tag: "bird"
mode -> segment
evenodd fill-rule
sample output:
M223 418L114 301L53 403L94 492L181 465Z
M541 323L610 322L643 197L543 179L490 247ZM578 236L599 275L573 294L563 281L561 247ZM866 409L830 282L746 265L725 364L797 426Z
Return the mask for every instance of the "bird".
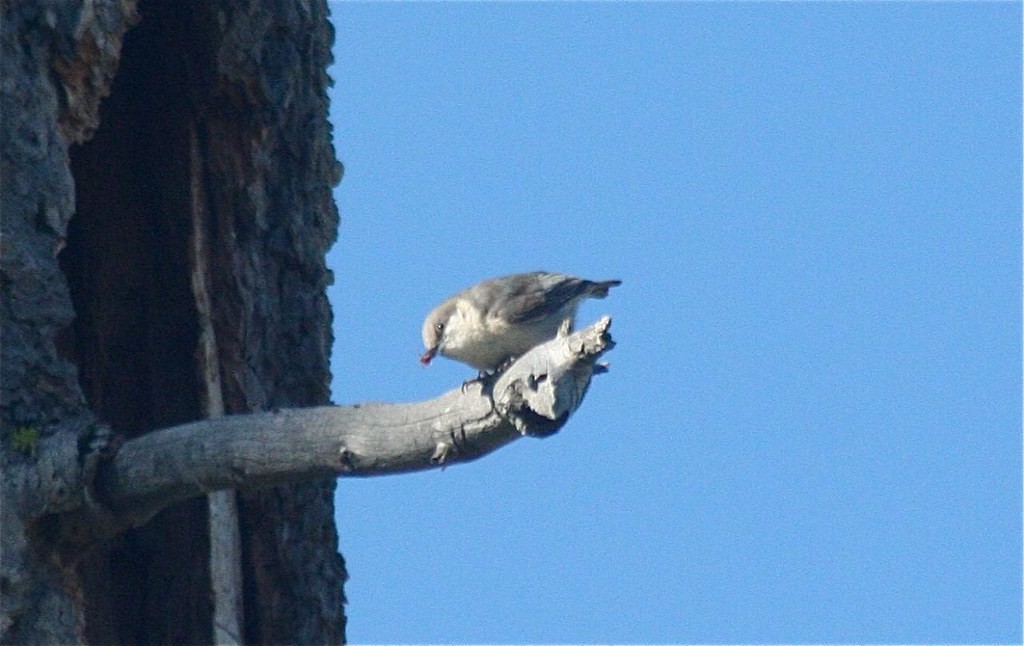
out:
M426 366L438 355L459 361L477 369L483 377L488 371L495 373L537 345L555 337L563 321L568 319L571 325L580 302L588 298L605 298L611 288L621 284L620 280L591 281L564 274L536 271L487 279L450 296L430 312L423 323L422 336L425 351L419 359Z

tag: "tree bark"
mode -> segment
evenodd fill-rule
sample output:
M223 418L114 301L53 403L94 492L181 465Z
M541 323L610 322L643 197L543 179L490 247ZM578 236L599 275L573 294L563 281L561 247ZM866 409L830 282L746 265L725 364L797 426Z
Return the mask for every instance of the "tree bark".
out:
M368 475L447 465L475 458L521 435L555 433L580 403L600 354L611 346L607 320L528 354L493 383L471 385L422 405L329 407L330 311L324 290L333 278L324 263L339 221L330 190L342 175L329 138L326 91L332 33L325 0L0 0L0 354L0 643L208 643L216 639L260 643L342 643L345 570L334 525L333 492L337 475ZM227 545L224 575L211 560L211 536ZM212 511L200 494L223 490Z
M68 145L90 138L98 123L98 103L107 94L119 60L123 35L136 20L134 2L94 4L87 12L83 2L24 2L0 1L0 293L0 321L2 325L0 396L0 462L4 465L0 506L0 643L76 643L81 637L84 617L80 579L51 559L31 521L37 502L59 509L64 499L44 501L21 488L33 479L11 478L14 471L31 470L37 481L63 480L65 475L47 472L32 459L49 449L76 454L80 431L85 432L94 421L79 385L75 366L58 353L57 338L74 318L68 286L55 257L65 244L68 222L74 210L75 188L67 160Z
M207 505L198 499L167 508L147 523L103 542L72 566L55 540L75 498L102 511L94 491L75 490L93 479L112 431L127 439L210 415L210 376L220 381L223 409L228 414L328 403L330 316L324 288L332 279L323 262L338 223L330 189L340 178L327 124L326 72L333 35L324 0L299 3L253 0L0 0L1 165L0 174L0 315L3 325L0 419L4 498L0 507L0 640L4 643L199 643L213 640ZM333 477L238 494L244 587L244 641L331 643L343 641L343 569L333 522ZM51 468L70 459L77 469L66 474ZM200 343L203 334L213 335L216 344ZM196 278L209 290L204 303Z

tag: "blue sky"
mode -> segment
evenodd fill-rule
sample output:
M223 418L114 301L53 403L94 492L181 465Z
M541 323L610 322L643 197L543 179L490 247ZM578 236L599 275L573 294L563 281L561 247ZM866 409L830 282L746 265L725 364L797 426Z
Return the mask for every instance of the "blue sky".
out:
M449 294L488 276L539 268L625 282L607 300L585 304L580 323L613 316L611 372L596 379L584 405L559 434L545 440L523 439L477 462L427 473L338 482L337 521L349 572L349 639L353 642L928 642L1021 642L1021 464L1021 8L1019 3L717 3L331 3L337 33L331 97L336 149L347 170L336 194L343 221L329 261L335 273L334 402L421 400L457 387L473 370L445 359L421 368L419 329L426 312Z

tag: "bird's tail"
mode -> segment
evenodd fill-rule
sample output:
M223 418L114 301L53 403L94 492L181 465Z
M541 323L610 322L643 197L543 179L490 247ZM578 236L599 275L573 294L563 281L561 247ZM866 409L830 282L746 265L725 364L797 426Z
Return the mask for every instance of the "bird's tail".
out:
M622 281L620 280L610 280L606 281L591 282L587 289L591 297L600 299L605 298L611 288L621 285Z

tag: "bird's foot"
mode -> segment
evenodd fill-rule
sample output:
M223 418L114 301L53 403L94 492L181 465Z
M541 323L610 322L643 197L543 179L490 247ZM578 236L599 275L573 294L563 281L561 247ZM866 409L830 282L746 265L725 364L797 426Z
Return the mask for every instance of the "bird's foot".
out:
M470 386L476 384L480 384L482 391L486 391L493 383L494 378L498 375L498 371L489 374L487 371L481 370L475 378L471 378L464 381L461 388L462 393L465 394Z

